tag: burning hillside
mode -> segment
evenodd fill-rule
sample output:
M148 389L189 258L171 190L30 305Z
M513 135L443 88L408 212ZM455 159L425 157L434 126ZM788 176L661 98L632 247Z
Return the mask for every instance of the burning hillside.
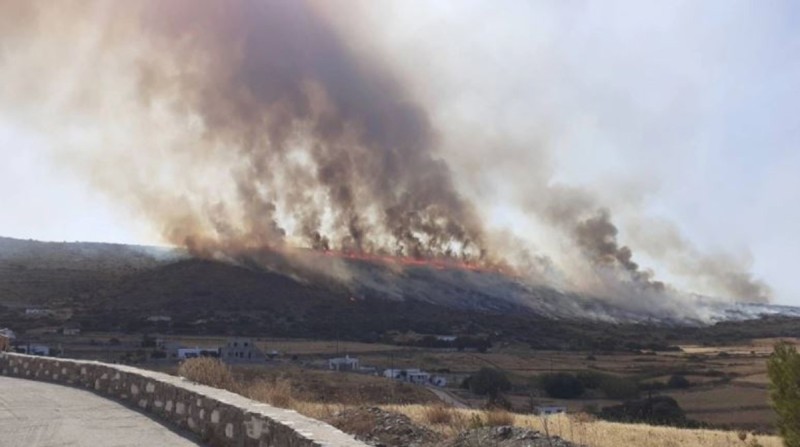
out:
M657 278L652 269L641 266L633 249L621 242L622 236L610 210L591 191L559 184L552 173L539 170L548 157L534 160L501 159L497 148L511 143L488 131L483 139L468 138L476 129L455 129L433 116L429 101L392 67L390 55L373 54L362 47L336 18L348 12L313 1L199 0L145 1L113 3L101 1L7 2L0 6L0 28L5 50L0 60L1 102L13 108L19 119L52 138L60 161L88 176L94 187L155 228L165 243L187 248L194 256L260 263L263 267L319 273L340 280L356 291L373 290L391 297L420 296L459 305L504 306L509 303L565 316L609 307L634 312L703 318L693 299ZM768 301L771 289L749 273L746 263L700 252L676 232L651 267L662 267L705 292L738 301ZM471 158L482 160L467 174L455 170L442 145L464 139L463 154L473 150L474 140L484 144ZM507 229L493 226L489 203L499 201L516 216ZM480 177L496 167L502 175ZM530 142L530 154L545 153ZM556 249L540 249L542 240Z

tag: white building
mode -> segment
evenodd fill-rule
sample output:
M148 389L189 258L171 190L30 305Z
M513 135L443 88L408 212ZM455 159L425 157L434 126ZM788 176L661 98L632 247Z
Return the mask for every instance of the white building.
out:
M359 360L356 358L352 358L346 355L345 357L333 358L328 360L329 369L339 371L355 371L359 369Z
M77 323L69 322L63 326L62 331L63 335L73 336L78 335L81 333L81 329L79 324Z
M566 413L568 408L561 406L535 406L535 413L538 415L550 415Z
M429 381L431 385L433 385L439 387L445 387L447 384L447 380L445 377L441 376L432 376Z
M50 349L48 346L39 344L21 344L16 346L15 350L20 353L32 355L45 356L50 356Z
M429 373L417 368L411 368L407 369L386 369L384 372L384 377L420 385L430 385L442 387L446 386L447 382L446 378L441 376L434 376Z
M157 323L168 323L172 320L170 316L162 315L153 315L146 318L147 323L148 322Z
M388 378L394 379L416 384L427 384L432 376L428 373L416 368L412 368L410 369L388 369L384 371L384 376Z
M177 348L177 358L182 359L195 358L200 356L200 350L199 346L194 348Z
M265 360L265 355L255 344L252 339L239 337L237 338L232 338L227 341L226 345L220 348L220 357L226 362L260 362Z

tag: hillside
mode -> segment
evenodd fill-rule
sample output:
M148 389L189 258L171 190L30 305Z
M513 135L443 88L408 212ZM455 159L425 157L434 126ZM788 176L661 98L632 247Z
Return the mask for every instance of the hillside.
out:
M399 271L377 263L346 261L353 278L345 282L312 272L263 267L244 262L230 263L190 258L174 251L111 244L47 243L2 238L0 242L0 325L11 325L23 329L76 321L88 330L154 331L193 334L253 334L269 336L339 338L374 342L394 332L413 332L421 334L457 334L496 339L511 339L544 348L575 349L610 349L629 345L666 347L675 336L714 340L792 334L797 327L795 318L785 317L721 323L708 327L679 325L675 321L631 318L611 325L603 319L581 318L588 309L594 314L625 316L629 312L595 300L542 287L530 287L503 276L489 273L415 267ZM24 318L25 307L47 307L57 312L46 318ZM169 316L170 323L148 321L148 316Z

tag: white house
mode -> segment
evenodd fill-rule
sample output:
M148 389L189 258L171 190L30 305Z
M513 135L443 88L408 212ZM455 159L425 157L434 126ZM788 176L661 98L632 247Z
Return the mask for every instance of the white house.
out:
M329 369L339 371L355 371L359 369L359 360L356 358L352 358L346 355L345 357L333 358L328 360Z
M535 406L535 413L538 415L550 415L566 413L568 408L561 406Z
M425 384L429 382L431 375L428 373L416 368L409 369L387 369L384 373L385 377L416 384Z
M265 361L265 355L255 344L252 339L248 338L236 337L238 338L232 338L227 341L226 345L220 348L220 357L226 362L258 362Z
M432 376L429 381L431 385L433 385L439 387L445 387L447 384L447 380L445 377L441 376Z
M48 346L39 344L21 344L16 346L15 350L20 353L32 355L45 356L50 356L50 349Z
M170 316L162 315L152 315L146 318L147 323L148 322L155 323L167 323L171 322L172 318Z
M416 368L411 368L407 369L387 369L383 372L384 377L420 385L430 385L442 387L446 386L447 382L446 378L441 376L434 376L429 373Z
M62 331L63 335L73 336L78 335L80 334L81 330L80 325L77 323L69 322L63 326Z
M35 317L39 317L48 316L52 314L52 311L48 309L42 308L27 308L25 311L25 315L28 316Z
M201 349L198 346L193 348L177 348L177 358L181 359L196 358L200 356Z

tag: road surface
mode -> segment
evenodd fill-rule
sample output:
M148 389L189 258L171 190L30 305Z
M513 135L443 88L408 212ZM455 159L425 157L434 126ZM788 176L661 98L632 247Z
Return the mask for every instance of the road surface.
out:
M453 407L458 408L467 409L471 407L462 401L447 391L431 386L426 387L439 398L443 402Z
M0 447L93 447L97 446L118 447L137 447L166 446L186 447L200 445L179 435L144 415L113 401L105 399L87 391L58 385L0 376Z

